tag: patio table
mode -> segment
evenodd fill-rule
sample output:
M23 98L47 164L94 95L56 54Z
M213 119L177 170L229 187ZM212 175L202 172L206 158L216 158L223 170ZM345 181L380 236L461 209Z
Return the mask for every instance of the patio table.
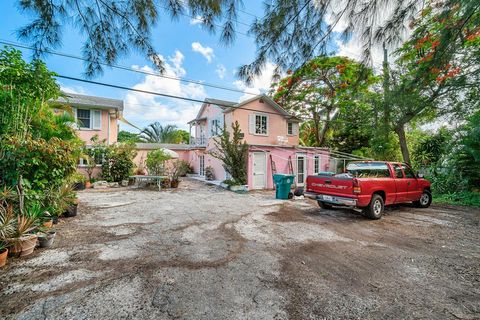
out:
M134 184L138 187L139 187L140 183L144 182L153 181L157 183L160 192L161 188L161 181L166 178L168 178L167 176L163 176L145 175L132 175L134 176L130 176L129 178L134 180Z

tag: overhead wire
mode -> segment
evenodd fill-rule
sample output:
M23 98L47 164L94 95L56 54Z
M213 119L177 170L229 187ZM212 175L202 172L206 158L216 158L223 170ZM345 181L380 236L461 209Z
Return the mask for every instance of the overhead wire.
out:
M258 94L251 92L237 89L217 84L186 78L174 76L164 75L157 72L151 72L120 65L98 62L101 64L113 68L137 73L154 76L167 79L196 84L217 89L225 90L239 93L252 95L253 96ZM46 50L38 50L38 51L54 55L59 56L70 58L87 62L92 62L92 61L82 57L66 53L56 51ZM0 40L0 44L3 44L15 47L20 48L31 50L36 50L35 48L21 44L1 39Z

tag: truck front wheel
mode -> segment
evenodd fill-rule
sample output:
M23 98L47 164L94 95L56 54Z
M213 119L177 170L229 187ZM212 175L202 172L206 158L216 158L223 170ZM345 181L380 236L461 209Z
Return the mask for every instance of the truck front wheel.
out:
M383 199L380 195L376 194L373 194L372 198L369 204L363 211L366 217L370 219L380 219L384 211L384 203Z
M325 202L321 201L317 201L319 205L322 209L332 209L332 205L329 204Z
M413 202L414 206L421 208L428 208L430 205L432 201L432 195L430 191L426 190L424 190L419 200Z

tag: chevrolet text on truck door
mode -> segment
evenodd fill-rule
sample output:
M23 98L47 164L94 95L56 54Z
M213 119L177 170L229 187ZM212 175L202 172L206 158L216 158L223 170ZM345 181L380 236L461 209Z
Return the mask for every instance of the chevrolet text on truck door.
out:
M416 175L408 165L402 163L370 161L348 163L345 174L323 174L308 176L306 182L305 196L317 200L319 205L327 210L333 206L345 206L361 208L366 216L372 219L378 219L382 216L385 205L412 202L418 207L426 208L431 204L432 198L430 186L430 182L426 180L420 175Z

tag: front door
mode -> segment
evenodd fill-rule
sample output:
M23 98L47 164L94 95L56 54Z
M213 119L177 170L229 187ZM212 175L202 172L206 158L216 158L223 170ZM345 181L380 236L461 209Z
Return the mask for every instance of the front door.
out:
M296 170L297 170L296 174L297 182L297 186L304 186L305 181L306 177L306 155L303 155L297 154L296 159Z
M205 174L205 157L204 155L200 155L199 158L199 174L200 176L204 176Z
M408 181L409 180L405 179L404 174L402 168L400 164L392 164L394 170L394 174L396 189L396 193L395 202L398 203L402 203L406 201L408 201Z
M266 187L266 154L263 152L254 152L253 155L253 179L252 184L254 189L262 189Z
M417 201L421 198L422 190L419 186L417 178L413 170L408 166L402 163L402 167L406 178L408 182L408 192L407 201Z

